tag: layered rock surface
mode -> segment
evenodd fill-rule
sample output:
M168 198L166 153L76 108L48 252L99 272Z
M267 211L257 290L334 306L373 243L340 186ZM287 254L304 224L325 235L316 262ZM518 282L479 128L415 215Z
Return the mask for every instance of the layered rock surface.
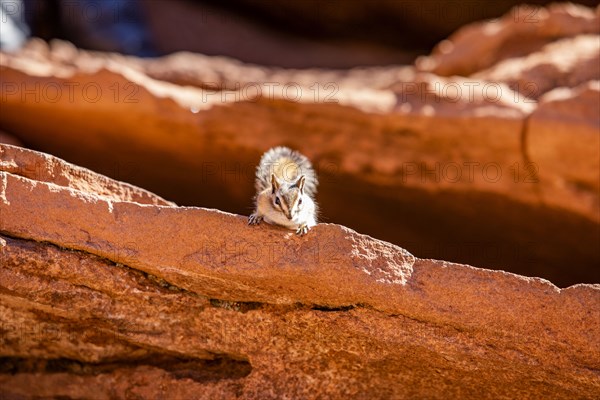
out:
M418 255L505 269L532 276L542 276L563 287L577 282L599 282L600 242L599 134L600 126L598 91L599 70L590 67L598 57L598 12L578 6L560 5L538 10L536 19L521 20L513 16L531 16L529 9L517 9L500 21L466 27L415 67L383 67L344 71L275 69L243 64L228 59L181 53L161 60L142 60L82 51L60 41L48 45L34 40L19 54L0 54L2 97L0 127L28 145L118 179L137 184L180 204L210 207L248 215L253 194L253 170L262 152L271 146L284 144L299 149L315 162L322 182L318 198L325 222L337 222L402 246ZM482 49L476 40L485 34L489 38ZM530 38L519 47L517 34ZM556 56L572 48L565 60Z
M600 391L600 323L600 286L579 285L562 290L544 280L415 257L402 248L357 233L339 225L321 224L303 237L273 226L248 227L244 217L207 209L173 206L156 196L44 154L0 144L0 217L2 326L0 386L3 396L71 397L218 398L308 398L317 391L325 396L363 398L500 398L594 398Z

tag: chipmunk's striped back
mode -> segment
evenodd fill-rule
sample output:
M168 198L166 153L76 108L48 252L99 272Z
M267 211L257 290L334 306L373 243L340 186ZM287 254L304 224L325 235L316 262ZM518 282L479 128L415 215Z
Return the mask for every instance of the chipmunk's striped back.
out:
M314 170L310 161L303 155L286 147L279 146L268 150L262 157L256 171L256 177L255 186L258 193L271 187L271 174L274 174L280 181L295 182L299 176L304 175L305 179L304 189L309 196L313 197L316 192L318 181Z

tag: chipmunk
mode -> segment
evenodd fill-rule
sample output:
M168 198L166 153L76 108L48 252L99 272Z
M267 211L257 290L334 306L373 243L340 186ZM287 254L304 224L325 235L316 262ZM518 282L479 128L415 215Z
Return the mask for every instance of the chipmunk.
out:
M309 160L303 155L286 147L275 147L264 153L257 168L255 184L257 194L255 198L255 212L249 216L248 225L257 225L263 220L268 223L282 226L294 230L300 235L306 234L308 230L317 224L317 206L314 199L318 182L316 174Z

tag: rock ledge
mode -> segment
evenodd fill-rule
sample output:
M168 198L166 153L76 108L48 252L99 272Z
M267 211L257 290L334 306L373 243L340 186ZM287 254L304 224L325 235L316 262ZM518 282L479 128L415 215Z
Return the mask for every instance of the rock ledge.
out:
M327 396L365 398L408 397L517 398L594 398L600 391L600 285L577 285L561 290L547 281L440 261L418 259L399 247L332 224L320 224L304 238L272 226L247 227L245 217L208 209L177 207L145 191L98 175L45 154L0 144L1 321L2 328L0 385L4 396L88 397L103 398L128 396L194 398L234 397L253 398L308 397L317 390Z

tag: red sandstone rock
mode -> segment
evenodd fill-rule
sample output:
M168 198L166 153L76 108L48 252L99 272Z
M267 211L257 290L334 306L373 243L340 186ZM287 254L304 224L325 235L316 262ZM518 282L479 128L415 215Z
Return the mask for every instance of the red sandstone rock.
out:
M143 204L166 205L175 205L147 191L123 182L118 182L111 179L94 173L88 170L66 162L50 155L13 146L1 146L0 151L0 167L2 171L10 172L11 174L42 182L50 182L57 185L109 198L114 200L129 201Z
M65 185L62 177L73 175L73 166L49 156L3 145L0 167L0 227L2 323L0 384L3 396L74 397L114 398L132 396L198 398L232 397L249 398L309 397L316 393L335 398L446 398L452 396L467 398L593 397L600 391L596 371L600 363L600 285L579 285L561 290L544 280L438 261L417 259L403 249L333 224L322 224L303 237L273 226L248 227L244 218L214 210L146 204L123 200L121 185L87 170L85 181L111 182L115 194L100 194L84 185ZM51 174L22 176L15 173L15 163L27 170L40 160Z
M561 87L573 88L587 82L600 79L600 41L598 35L580 35L573 38L562 39L544 46L539 51L524 57L510 58L499 63L490 69L478 72L473 77L490 81L503 82L526 97L536 99L554 88Z
M550 112L537 113L537 96L527 97L517 84L532 79L551 93L553 80L560 85L588 85L587 65L593 61L594 10L562 5L539 11L540 23L526 28L505 17L498 32L490 22L474 30L488 32L492 46L499 46L494 63L484 66L489 77L442 77L410 67L365 68L347 71L276 69L242 64L228 59L182 54L152 61L82 51L60 41L49 45L34 41L18 55L0 54L1 83L5 89L0 112L1 127L32 146L118 179L137 184L181 204L210 207L247 215L253 194L253 170L262 152L271 146L285 144L305 152L317 165L322 183L318 197L324 220L343 224L408 248L414 254L509 270L532 276L542 276L561 286L582 282L599 282L600 253L596 245L599 239L598 179L597 118L588 112L585 122L571 124L572 116L597 104L589 95L570 103L578 109L559 113L560 121ZM583 141L560 140L560 152L544 147L557 137L552 126L561 126ZM545 40L515 42L513 30ZM569 43L573 48L569 62L554 59ZM529 53L514 71L509 63ZM481 54L472 51L465 61L482 59ZM579 98L575 86L567 97ZM570 166L561 160L578 160ZM255 97L257 86L263 97ZM62 95L56 100L56 86ZM558 32L558 40L548 32ZM545 108L543 97L538 107Z
M600 22L597 10L570 3L557 3L546 8L526 6L517 6L501 18L496 20L470 24L460 29L446 40L440 42L431 55L417 60L417 65L420 69L444 76L459 75L466 76L491 67L504 60L528 55L537 51L545 45L558 39L583 35L597 35L600 31Z
M545 280L415 257L410 253L454 259L551 278L555 283L598 282L600 131L597 59L598 15L586 8L561 5L538 10L536 23L525 23L532 11L520 8L500 21L467 27L440 46L420 68L386 67L344 71L279 69L247 65L227 59L182 53L153 61L82 51L61 41L47 45L34 39L20 54L0 54L0 127L23 142L119 179L137 183L181 204L210 206L243 214L249 212L254 167L264 149L282 143L297 148L313 158L322 182L319 198L325 221L342 222L403 246L386 243L338 225L320 224L305 238L273 226L247 227L244 217L204 208L180 207L149 192L38 152L0 144L0 397L140 398L310 398L316 393L335 398L596 398L600 392L600 285L575 285L562 290ZM471 179L465 163L494 164L502 174L496 181L475 168ZM297 99L282 90L267 93L268 83L303 91ZM252 84L263 89L263 97L253 98ZM534 83L540 92L524 91L526 83ZM454 180L455 165L463 175Z
M600 206L598 194L600 190L600 111L600 81L590 81L573 89L558 88L541 97L539 106L529 119L527 140L530 158L536 162L540 178L546 182L542 186L544 202L556 204L569 203L587 213L600 215Z

